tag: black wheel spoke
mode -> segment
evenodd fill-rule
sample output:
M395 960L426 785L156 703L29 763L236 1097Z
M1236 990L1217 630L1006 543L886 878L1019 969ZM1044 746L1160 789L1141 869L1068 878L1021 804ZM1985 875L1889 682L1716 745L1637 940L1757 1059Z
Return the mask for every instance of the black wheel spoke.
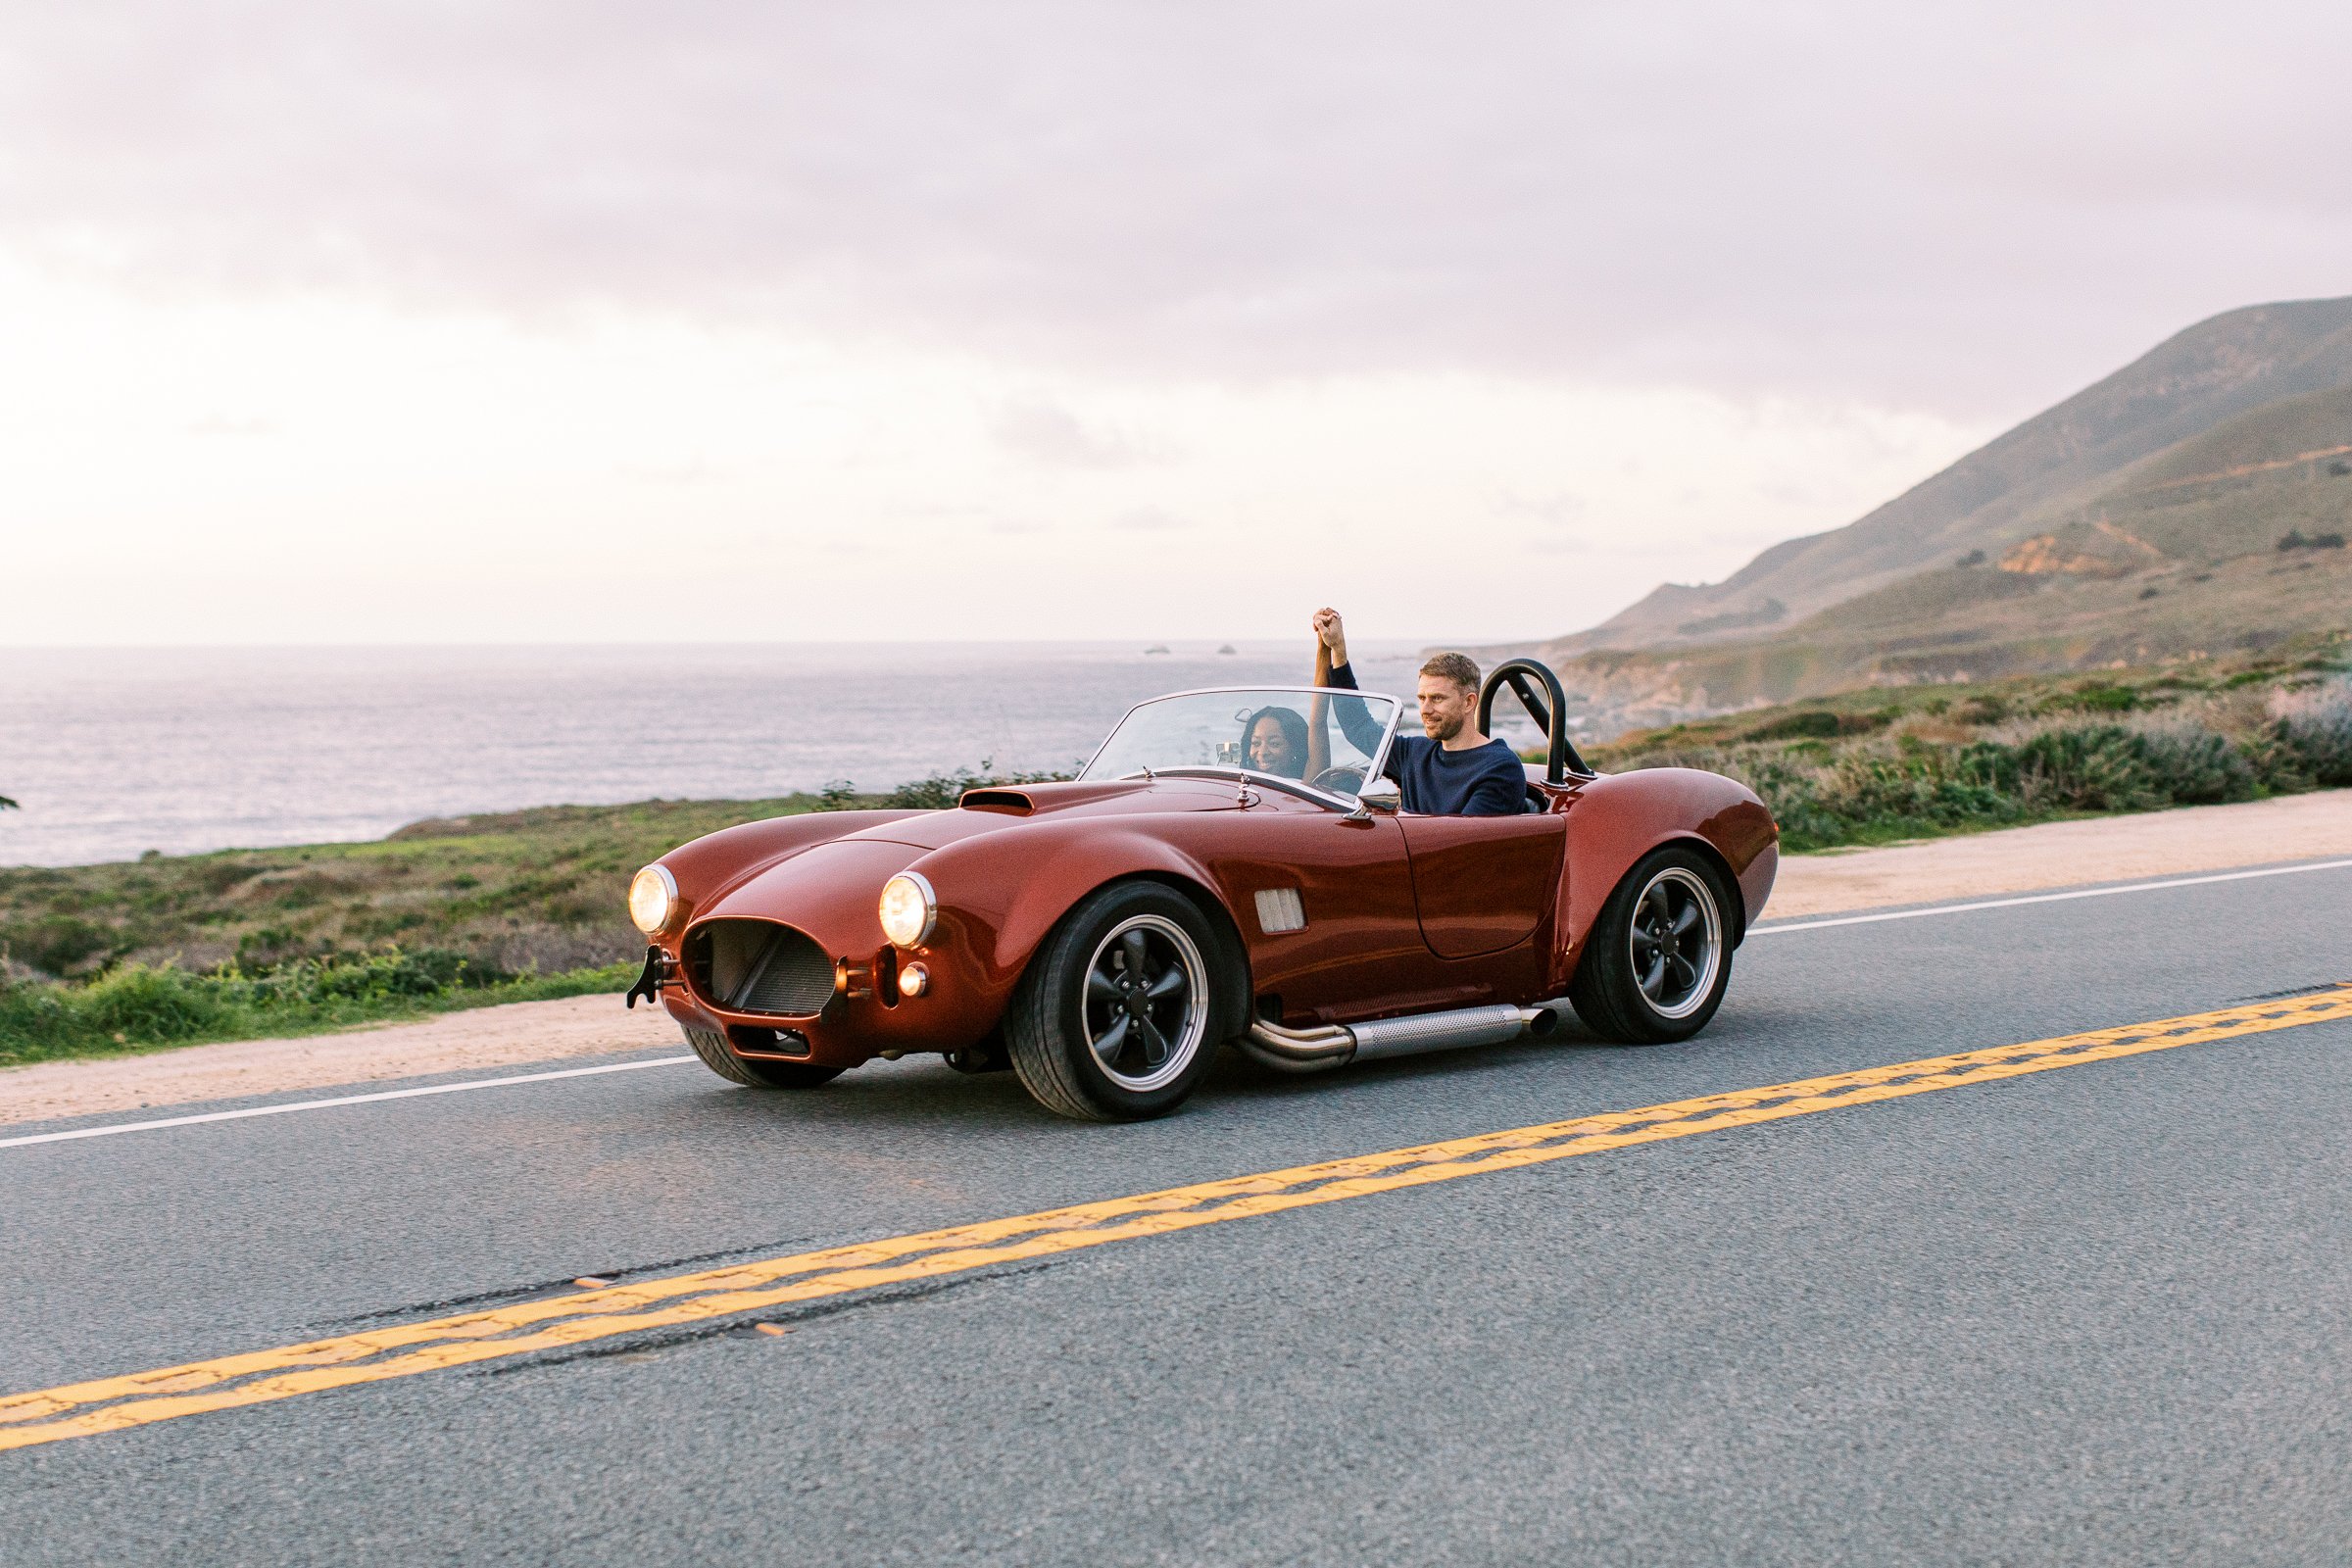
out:
M1166 1060L1169 1051L1169 1043L1149 1014L1138 1014L1134 1020L1134 1030L1140 1041L1146 1064L1155 1068Z
M1642 992L1654 1001L1661 1000L1659 994L1667 968L1664 955L1654 952L1638 979Z
M1093 1048L1099 1057L1107 1064L1114 1063L1126 1046L1130 1025L1130 1017L1123 1012L1116 1015L1108 1027L1093 1041Z
M1145 995L1154 1003L1163 1001L1181 992L1185 986L1185 978L1181 968L1171 965L1159 978L1150 983L1145 989Z
M1121 939L1121 949L1127 976L1138 983L1148 980L1148 945L1145 933L1138 929L1126 932Z
M1686 937L1701 924L1701 912L1694 900L1685 904L1682 909L1672 922L1672 930L1678 938Z
M1123 993L1115 978L1098 966L1089 972L1086 986L1087 998L1090 1003L1102 1003L1114 1006L1119 1004L1123 999Z

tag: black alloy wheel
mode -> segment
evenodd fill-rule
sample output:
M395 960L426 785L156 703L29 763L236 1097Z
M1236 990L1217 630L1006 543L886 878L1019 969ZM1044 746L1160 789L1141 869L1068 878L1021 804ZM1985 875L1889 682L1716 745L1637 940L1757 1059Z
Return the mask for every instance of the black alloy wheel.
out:
M1664 1043L1693 1036L1713 1017L1728 985L1732 956L1730 914L1736 895L1712 860L1694 849L1669 845L1644 858L1617 886L1589 935L1569 998L1583 1022L1602 1037L1627 1044Z
M840 1075L844 1068L805 1063L747 1059L736 1054L716 1032L687 1028L683 1034L699 1058L717 1075L739 1085L762 1090L813 1089Z
M1165 1114L1188 1097L1220 1042L1213 962L1221 950L1202 912L1181 894L1160 884L1129 881L1097 891L1067 914L1032 959L1006 1013L1005 1032L1014 1070L1039 1103L1063 1115L1089 1120L1132 1120Z

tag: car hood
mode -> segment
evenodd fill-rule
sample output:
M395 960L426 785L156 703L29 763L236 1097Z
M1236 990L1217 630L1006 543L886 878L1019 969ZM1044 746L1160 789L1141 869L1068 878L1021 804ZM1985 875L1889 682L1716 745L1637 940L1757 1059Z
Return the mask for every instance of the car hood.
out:
M957 808L880 823L835 842L887 842L931 852L984 834L1012 831L1032 822L1090 817L1103 818L1237 808L1236 788L1231 782L1199 778L1162 778L1151 780L1074 781L984 788L968 791Z

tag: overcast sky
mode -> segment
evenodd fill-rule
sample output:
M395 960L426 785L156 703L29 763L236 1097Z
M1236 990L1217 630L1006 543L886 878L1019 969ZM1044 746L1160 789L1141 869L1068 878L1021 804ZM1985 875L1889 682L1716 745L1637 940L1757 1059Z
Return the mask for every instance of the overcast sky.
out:
M1243 636L1293 632L1330 601L1366 636L1493 640L1574 630L1666 580L1713 580L1776 539L1838 525L2204 315L2262 300L2352 293L2352 9L2338 4L2059 5L897 4L15 3L0 14L0 643Z

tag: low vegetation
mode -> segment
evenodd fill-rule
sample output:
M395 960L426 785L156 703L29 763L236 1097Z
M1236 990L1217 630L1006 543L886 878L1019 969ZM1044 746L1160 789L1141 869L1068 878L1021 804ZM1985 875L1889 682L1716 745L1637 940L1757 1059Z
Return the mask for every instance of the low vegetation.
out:
M2123 673L2064 681L2043 677L1989 684L1876 690L1632 734L1588 752L1592 764L1609 772L1677 764L1737 776L1758 792L1782 824L1784 849L1797 853L2081 815L2238 801L2352 783L2352 686L2332 661L2313 660L2298 668L2257 664L2225 674Z
M822 792L753 801L658 801L609 807L559 807L411 824L379 842L166 857L76 868L0 868L0 1065L199 1042L292 1035L496 1003L623 989L644 945L624 914L625 884L636 868L688 839L746 820L828 808L951 806L965 787L1001 780L982 765L869 794L841 783Z

